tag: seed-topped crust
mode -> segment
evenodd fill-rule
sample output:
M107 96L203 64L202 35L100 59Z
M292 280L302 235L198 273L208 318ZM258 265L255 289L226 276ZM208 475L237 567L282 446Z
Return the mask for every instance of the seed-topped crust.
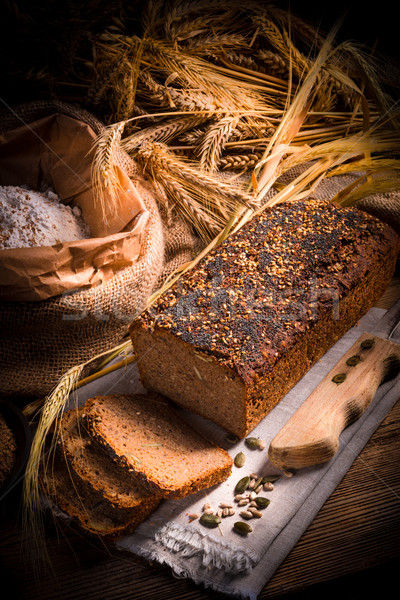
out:
M206 354L211 354L220 362L236 370L248 384L260 370L271 369L285 351L304 335L305 331L327 311L332 312L334 302L355 285L368 269L369 265L398 246L397 237L386 224L354 208L339 208L330 202L307 200L288 205L282 204L254 219L219 247L204 257L197 267L180 278L176 285L153 304L140 319L143 326L167 330Z

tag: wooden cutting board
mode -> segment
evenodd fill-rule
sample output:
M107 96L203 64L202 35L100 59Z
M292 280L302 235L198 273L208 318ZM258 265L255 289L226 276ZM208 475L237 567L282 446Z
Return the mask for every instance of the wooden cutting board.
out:
M322 463L331 459L336 453L339 447L339 436L344 429L361 416L371 402L381 384L400 373L400 345L365 332L321 382L271 442L269 449L269 458L272 463L281 469L297 469Z

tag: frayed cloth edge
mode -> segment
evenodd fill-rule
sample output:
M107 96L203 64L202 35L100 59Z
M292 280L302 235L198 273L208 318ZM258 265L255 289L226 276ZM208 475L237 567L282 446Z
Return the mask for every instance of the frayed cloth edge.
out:
M174 575L180 578L190 579L197 585L202 586L206 589L212 589L215 591L240 600L257 600L257 594L251 591L244 591L236 587L232 587L232 579L230 582L229 586L217 582L204 577L200 577L196 574L189 571L175 563L172 557L161 555L158 551L152 550L147 550L143 548L135 548L134 553L149 561L153 561L157 562L161 565L166 565L171 568ZM125 550L127 548L119 548Z
M188 558L195 556L199 556L204 567L213 567L219 570L233 575L250 573L249 572L259 560L259 556L252 551L244 548L239 545L233 545L222 540L218 540L202 533L198 531L192 530L173 522L169 522L156 534L155 541L160 543L169 550Z

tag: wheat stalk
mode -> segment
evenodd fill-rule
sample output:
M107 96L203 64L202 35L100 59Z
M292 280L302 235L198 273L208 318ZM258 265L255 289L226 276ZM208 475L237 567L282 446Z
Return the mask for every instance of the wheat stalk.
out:
M81 374L83 369L83 365L79 365L73 367L67 371L53 391L45 400L41 413L37 429L33 438L30 452L25 472L25 476L23 482L23 528L28 534L28 539L38 546L40 550L43 548L43 535L40 508L40 494L39 477L41 465L44 457L44 450L51 428L58 417L62 412L73 386L76 382Z
M123 145L126 152L130 153L144 143L155 142L169 143L173 139L189 129L196 127L206 121L207 117L203 115L192 115L187 117L170 119L160 123L151 127L148 127L132 135L124 138Z
M211 124L205 133L201 141L199 148L199 154L200 158L199 163L201 169L210 172L215 172L217 169L218 162L226 143L235 129L241 117L228 115L219 119L214 123Z
M125 125L125 120L105 128L95 141L92 148L94 155L92 163L92 181L95 195L99 202L100 208L104 219L106 222L106 205L108 203L107 194L110 199L115 211L117 211L119 202L118 193L121 188L120 181L116 168L118 151L120 151L120 146L121 138Z

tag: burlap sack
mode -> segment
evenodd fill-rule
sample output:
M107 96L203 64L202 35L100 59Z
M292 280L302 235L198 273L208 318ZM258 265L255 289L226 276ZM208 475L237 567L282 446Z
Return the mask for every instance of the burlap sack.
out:
M168 229L164 227L153 187L143 181L144 191L143 200L150 214L139 260L134 266L121 270L108 282L87 290L79 291L38 302L0 302L0 393L13 396L39 397L49 393L66 371L73 366L83 363L119 344L126 334L128 325L143 308L147 298L172 270L191 259L195 239L186 225L177 219L170 219ZM66 114L87 123L99 135L105 126L90 113L78 107L56 101L38 101L7 110L0 114L0 132L15 128L23 123L27 124L55 112ZM118 164L129 177L140 177L138 166L122 151L118 157Z

